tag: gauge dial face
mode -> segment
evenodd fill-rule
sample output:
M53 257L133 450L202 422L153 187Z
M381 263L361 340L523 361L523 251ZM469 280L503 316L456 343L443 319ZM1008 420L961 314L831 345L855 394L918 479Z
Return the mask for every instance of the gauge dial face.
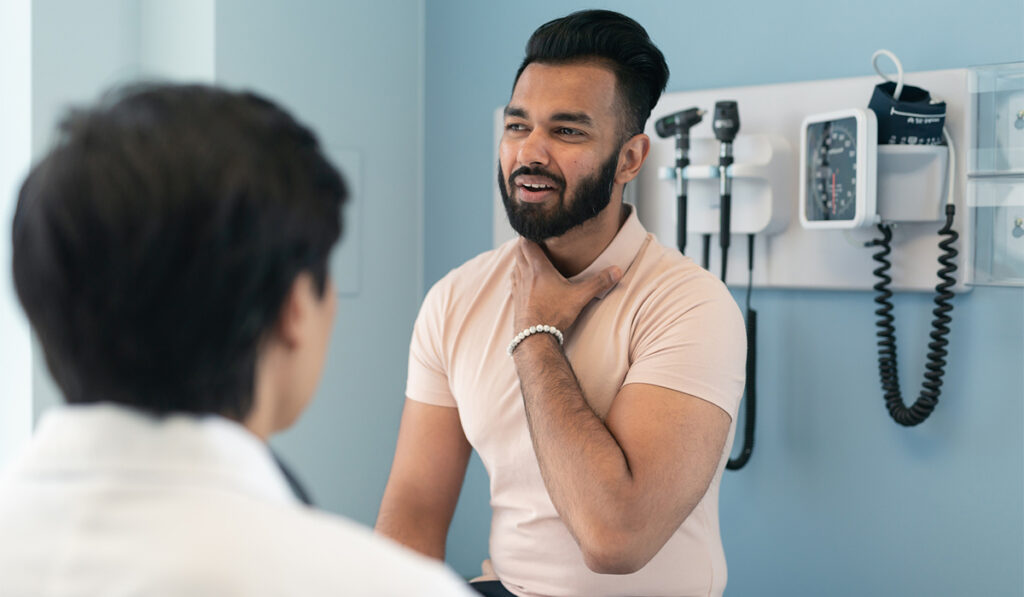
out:
M857 144L857 122L854 116L834 120L812 123L807 126L807 150L804 159L808 160L804 184L808 192L808 199L805 203L806 217L808 221L853 221L857 214L857 169L858 165Z

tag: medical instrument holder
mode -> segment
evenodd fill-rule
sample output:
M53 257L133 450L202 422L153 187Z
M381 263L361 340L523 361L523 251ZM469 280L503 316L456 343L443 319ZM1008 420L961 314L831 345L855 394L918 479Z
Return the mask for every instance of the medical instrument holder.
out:
M794 193L793 182L782 165L791 163L793 156L789 142L783 136L768 134L740 134L733 143L734 162L725 169L732 180L732 198L731 231L732 235L761 234L774 234L787 228L790 215L789 203ZM687 183L689 203L688 229L691 234L718 234L720 225L720 179L721 170L716 160L714 163L692 163L681 171ZM702 159L718 158L719 144L713 137L691 137L691 156L706 156ZM657 178L667 181L675 181L677 170L673 167L660 167Z

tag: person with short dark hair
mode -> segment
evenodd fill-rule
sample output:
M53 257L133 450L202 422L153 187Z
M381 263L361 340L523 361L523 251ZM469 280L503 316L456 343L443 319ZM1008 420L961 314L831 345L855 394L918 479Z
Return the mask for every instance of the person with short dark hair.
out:
M61 124L59 142L33 168L21 188L13 223L13 273L17 294L41 345L47 363L68 404L45 414L31 443L0 479L0 594L85 596L466 594L466 586L442 566L380 539L350 521L304 507L293 494L265 441L292 424L309 403L321 374L338 299L328 272L328 256L341 234L346 188L340 173L326 159L314 134L277 105L257 95L204 85L136 85L109 95L94 108L72 111Z
M426 554L443 559L447 533L472 449L478 452L490 478L492 517L489 560L473 586L483 595L632 595L717 596L725 589L726 569L718 522L718 489L733 440L735 418L744 386L746 347L742 315L725 286L708 272L648 234L622 196L625 185L635 179L648 154L651 140L642 131L669 78L664 57L638 23L615 12L589 9L541 25L530 39L504 114L504 132L499 145L498 184L509 221L520 237L465 263L440 280L424 299L411 342L406 400L391 474L380 509L376 530Z

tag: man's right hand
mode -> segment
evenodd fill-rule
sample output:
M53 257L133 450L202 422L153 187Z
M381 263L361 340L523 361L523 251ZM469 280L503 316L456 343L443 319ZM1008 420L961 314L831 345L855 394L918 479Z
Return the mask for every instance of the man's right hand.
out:
M621 280L622 272L618 266L612 266L584 280L572 282L563 277L551 263L541 247L532 241L520 238L514 251L515 261L511 282L514 311L513 335L530 326L543 324L552 325L564 332L574 323L579 314L593 298L602 295Z

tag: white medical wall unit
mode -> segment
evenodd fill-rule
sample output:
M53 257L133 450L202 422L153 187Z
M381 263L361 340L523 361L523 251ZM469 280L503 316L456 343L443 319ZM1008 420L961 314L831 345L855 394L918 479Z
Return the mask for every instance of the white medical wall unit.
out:
M1024 62L971 68L969 73L970 111L975 130L968 157L967 202L975 216L975 256L974 267L976 284L1008 286L1024 286Z
M658 118L696 105L709 113L690 132L691 145L688 175L688 256L698 263L702 261L700 236L712 233L709 271L721 271L717 234L719 223L718 143L712 132L711 114L717 100L737 100L741 126L733 146L732 239L728 267L728 284L742 287L747 281L746 234L756 234L753 282L756 287L850 290L870 290L878 280L871 274L878 265L871 259L877 248L864 245L880 235L875 227L847 230L807 230L799 225L800 124L809 115L867 106L878 77L870 76L790 83L675 92L664 94L647 123L652 149L638 179L627 187L627 201L636 205L641 222L667 247L675 244L676 201L674 184L668 172L674 164L674 139L659 139L652 126ZM928 202L936 207L934 222L899 222L894 226L892 284L894 290L933 291L936 286L942 216L938 209L946 189L946 171L932 159L901 160L900 173L893 173L882 149L879 153L878 203L881 214L904 212L907 202ZM959 152L962 157L973 134L972 122L966 117L969 101L967 68L906 73L905 83L923 88L947 104L946 126ZM959 233L955 292L969 290L973 245L972 212L965 207L966 160L961 157L956 162L954 197L957 209L954 227ZM495 185L493 230L495 247L513 236ZM495 148L502 132L502 109L495 110ZM916 146L922 155L946 150ZM886 192L894 184L899 190Z

